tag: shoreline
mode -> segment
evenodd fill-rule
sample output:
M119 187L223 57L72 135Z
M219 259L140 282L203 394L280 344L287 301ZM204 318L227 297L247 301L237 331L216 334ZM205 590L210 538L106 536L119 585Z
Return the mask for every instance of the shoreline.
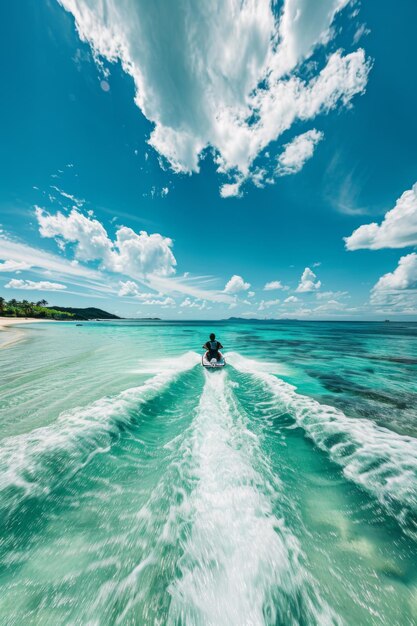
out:
M0 349L8 348L24 339L25 333L20 330L15 329L12 327L27 324L45 322L53 322L56 320L52 320L37 318L22 318L0 317L0 337L4 337L3 333L10 333L10 337L5 337L4 341L0 340Z

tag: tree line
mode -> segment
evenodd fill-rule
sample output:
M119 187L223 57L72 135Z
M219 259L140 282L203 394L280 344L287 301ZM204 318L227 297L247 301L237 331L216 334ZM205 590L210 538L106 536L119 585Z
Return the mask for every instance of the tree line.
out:
M0 315L10 317L29 317L51 319L72 319L75 317L72 313L61 311L48 307L48 302L43 299L35 303L27 300L18 301L15 298L8 301L4 298L0 296Z

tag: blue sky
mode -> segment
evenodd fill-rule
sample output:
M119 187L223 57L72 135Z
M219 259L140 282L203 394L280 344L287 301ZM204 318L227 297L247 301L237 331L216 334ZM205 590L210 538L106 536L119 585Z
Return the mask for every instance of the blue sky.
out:
M417 45L414 35L417 4L407 0L393 10L389 3L363 3L345 0L286 0L281 2L228 0L156 2L125 0L29 0L1 4L1 64L0 294L5 298L47 299L51 304L100 307L127 316L159 316L164 318L287 317L314 319L416 319L417 309L417 118L417 87L412 77Z

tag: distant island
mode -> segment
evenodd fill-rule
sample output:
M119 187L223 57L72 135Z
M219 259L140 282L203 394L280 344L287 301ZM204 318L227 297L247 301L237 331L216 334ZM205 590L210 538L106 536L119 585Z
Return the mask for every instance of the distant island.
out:
M100 319L104 320L109 319L123 319L116 315L107 312L101 309L93 307L82 308L66 307L53 306L51 310L57 311L60 314L72 315L72 319L83 320L89 320Z
M295 318L260 318L238 317L233 317L233 316L221 321L238 322L266 322L287 321L299 321Z
M47 301L43 299L35 303L24 300L20 301L13 299L7 301L0 296L0 316L11 317L25 317L58 320L65 320L69 321L74 320L85 320L101 319L105 320L116 319L123 319L118 316L107 312L98 308L93 307L81 308L53 306L49 306Z

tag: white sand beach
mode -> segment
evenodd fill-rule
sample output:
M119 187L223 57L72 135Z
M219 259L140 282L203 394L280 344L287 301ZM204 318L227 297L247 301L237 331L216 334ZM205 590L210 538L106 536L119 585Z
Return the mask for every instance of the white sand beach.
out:
M4 317L0 317L0 330L3 330L6 326L25 324L29 323L48 322L52 322L56 320L50 320L38 318L22 318Z
M0 349L8 347L20 341L24 338L24 333L11 328L10 327L42 322L53 322L56 320L49 320L38 318L20 318L4 317L0 317Z

